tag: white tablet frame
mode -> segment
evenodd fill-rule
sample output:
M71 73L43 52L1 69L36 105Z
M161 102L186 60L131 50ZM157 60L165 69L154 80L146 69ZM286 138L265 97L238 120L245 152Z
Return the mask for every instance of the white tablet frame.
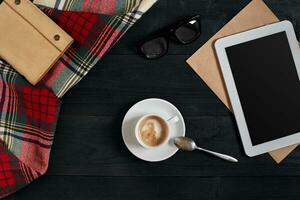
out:
M271 24L261 27L219 39L215 43L215 47L220 66L231 102L231 103L242 141L246 154L251 157L294 144L300 143L300 132L281 138L260 144L254 146L251 141L247 125L244 114L238 94L237 90L226 52L225 48L270 35L285 31L287 36L296 67L297 72L300 79L300 53L299 44L296 38L295 32L292 23L289 21L282 21L277 23Z

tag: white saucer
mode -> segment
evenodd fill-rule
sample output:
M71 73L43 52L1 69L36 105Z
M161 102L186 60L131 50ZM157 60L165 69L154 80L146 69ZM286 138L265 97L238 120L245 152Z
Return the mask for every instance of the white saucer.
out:
M153 162L161 161L167 159L176 153L178 149L176 147L173 143L173 139L176 137L185 136L185 125L184 120L180 112L175 106L170 103L166 101L161 99L152 98L150 99L146 99L137 103L129 109L123 120L122 127L122 136L125 144L131 153L137 157L143 160ZM135 125L140 117L147 114L156 114L161 116L166 119L176 116L179 118L179 121L175 124L170 125L170 139L165 145L152 149L146 149L140 145L135 137Z

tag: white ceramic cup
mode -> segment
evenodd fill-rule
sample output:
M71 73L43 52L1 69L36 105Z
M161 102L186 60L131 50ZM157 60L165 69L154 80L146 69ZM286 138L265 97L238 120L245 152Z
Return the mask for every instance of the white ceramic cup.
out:
M135 136L139 144L144 147L150 149L159 147L163 145L169 140L170 136L170 125L177 123L179 121L179 117L178 116L174 116L169 119L165 119L159 115L155 114L149 114L142 116L137 122L135 126ZM166 131L166 135L164 139L160 144L153 146L151 146L147 144L144 142L143 141L140 136L140 125L143 120L150 117L154 117L159 118L162 123L163 123L167 130Z

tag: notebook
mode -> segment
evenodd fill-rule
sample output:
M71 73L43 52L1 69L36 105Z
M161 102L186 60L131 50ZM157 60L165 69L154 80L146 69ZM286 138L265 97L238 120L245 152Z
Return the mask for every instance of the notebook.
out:
M49 18L40 10L28 0L0 0L0 58L9 63L12 67L26 78L33 85L37 84L47 72L63 54L68 47L72 44L73 39Z
M231 110L231 106L226 90L218 63L213 44L219 38L255 28L272 23L280 21L274 14L267 6L262 0L253 0L243 9L229 22L188 59L187 62L193 69L211 89L222 102ZM278 164L280 162L297 147L297 145L293 145L287 147L270 152L269 153Z

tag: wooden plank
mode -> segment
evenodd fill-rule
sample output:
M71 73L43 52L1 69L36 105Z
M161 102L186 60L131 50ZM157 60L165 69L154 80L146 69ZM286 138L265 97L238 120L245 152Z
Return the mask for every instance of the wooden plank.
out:
M176 105L183 113L196 116L203 115L222 115L230 113L208 88L198 76L189 68L185 62L186 56L175 55L165 57L155 61L148 61L136 55L107 55L86 77L63 98L63 105L61 114L72 115L92 115L113 116L118 117L121 110L123 115L127 109L139 100L151 97L159 97L170 101Z
M179 200L177 199L192 200L206 199L213 200L230 200L234 199L253 200L265 199L280 200L294 200L299 198L300 193L298 187L300 181L300 177L266 177L262 178L258 177L184 177L100 177L78 176L45 176L36 181L26 188L20 191L14 195L7 198L8 200L19 199L28 199L32 200L49 199L70 199L74 200L89 199L98 199L113 200L118 199L127 200L138 199L149 200L158 199Z
M265 177L261 178L257 177L238 177L240 178L232 177L221 178L219 191L217 199L239 199L242 197L243 200L256 200L260 199L264 200L268 199L272 200L276 200L289 199L294 200L298 199L300 194L297 186L300 182L299 177Z
M235 156L241 161L235 164L226 162L209 156L200 152L179 152L173 157L163 162L155 163L150 163L142 161L134 157L126 148L122 141L120 127L123 115L121 113L118 117L100 116L63 116L60 118L52 152L48 174L55 175L61 174L76 175L103 176L287 176L300 175L300 161L299 163L300 152L296 151L278 167L270 157L266 155L250 158L245 155L241 146L240 140L234 123L231 116L212 116L186 117L187 125L187 136L194 138L200 146L221 152L227 153Z

